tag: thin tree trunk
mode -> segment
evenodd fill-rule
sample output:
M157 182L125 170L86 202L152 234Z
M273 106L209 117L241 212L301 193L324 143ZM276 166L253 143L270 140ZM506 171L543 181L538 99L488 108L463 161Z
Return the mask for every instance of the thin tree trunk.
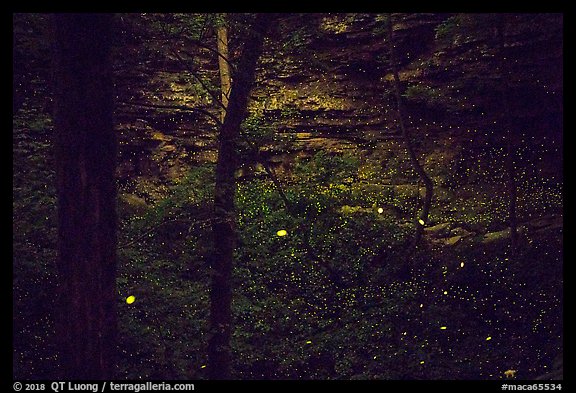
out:
M283 189L282 185L275 172L273 168L266 162L264 158L260 158L260 162L263 166L269 178L270 178L279 194L283 202L287 212L292 215L294 215L294 211L293 206L291 202L288 198Z
M413 148L407 125L408 117L402 98L401 91L401 84L398 69L398 62L395 50L395 46L393 32L393 18L389 13L388 24L389 61L393 75L393 88L398 110L398 119L402 137L413 167L420 179L424 184L426 190L422 209L416 223L416 232L409 249L413 251L419 242L423 232L424 226L427 222L433 194L433 183L418 160L417 156Z
M249 146L252 149L253 153L256 157L256 162L260 163L263 167L267 175L270 179L274 185L279 194L279 195L283 202L287 212L292 215L294 215L293 205L288 198L280 181L273 168L266 162L266 158L262 156L258 146L246 137L243 137L244 140Z
M508 219L510 227L510 253L512 258L517 254L518 242L517 214L516 210L517 202L517 188L515 178L515 162L514 158L516 149L513 138L513 132L510 120L510 105L508 96L509 82L508 84L507 61L505 47L505 37L506 15L500 15L500 19L497 28L498 47L500 67L501 111L501 125L506 145L506 151L505 166L507 174L506 181L506 186L508 193Z
M228 33L225 21L226 14L222 14L222 20L218 23L216 28L217 38L217 47L219 55L218 58L220 79L221 91L221 100L223 107L221 114L221 121L223 121L226 113L226 109L228 105L231 83L230 67L228 62L229 58L228 43Z
M230 63L228 45L228 30L225 22L226 14L221 14L221 19L216 27L217 39L218 56L220 80L222 108L220 120L223 121L225 116L228 103L231 85L231 78ZM281 184L273 170L261 156L258 147L246 138L245 141L254 149L259 162L262 164L267 174L272 181L285 205L286 209L291 212L291 204L284 192Z
M208 345L208 374L210 379L229 379L231 366L230 340L231 334L231 298L232 294L231 277L237 240L236 219L234 200L236 184L235 179L235 172L237 168L237 140L239 136L241 123L245 117L249 95L255 76L257 61L261 53L265 34L272 18L265 14L258 14L247 38L232 85L227 111L219 135L218 159L216 170L213 231L214 251L212 257L212 279L210 293L211 306L210 323L210 335Z
M62 379L108 379L112 377L116 350L116 223L116 196L115 173L117 144L113 126L113 108L112 75L109 53L111 38L111 14L57 14L53 16L55 36L54 69L55 83L55 155L58 203L58 309L56 315L61 367L58 377Z
M218 54L221 94L221 99L223 107L221 114L221 121L224 121L226 110L228 103L231 86L231 75L229 59L228 40L228 30L225 22L226 14L222 14L222 19L216 28ZM255 151L258 158L265 170L277 189L287 209L290 210L290 203L287 198L278 179L273 170L261 157L259 153L259 148L246 139L246 141Z

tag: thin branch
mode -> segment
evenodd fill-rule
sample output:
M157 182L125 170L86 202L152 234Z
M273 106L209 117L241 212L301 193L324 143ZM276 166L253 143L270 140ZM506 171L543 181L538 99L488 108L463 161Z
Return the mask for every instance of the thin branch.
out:
M187 222L187 220L179 219L173 219L169 220L165 220L151 227L143 233L141 234L137 237L125 243L123 243L118 245L118 249L123 249L128 247L143 239L148 235L159 228L167 223L183 222Z
M266 173L273 183L279 194L285 206L287 211L291 214L293 213L293 206L291 202L287 197L284 191L281 183L275 173L274 169L270 166L268 164L262 156L259 147L247 138L247 136L241 133L240 135L243 140L247 143L252 150L256 156L256 161L260 163L264 168Z
M202 79L198 75L178 53L178 52L172 49L172 54L183 64L187 72L191 74L211 97L222 109L226 110L226 108L219 98L208 88Z
M433 183L418 160L417 156L413 148L406 123L407 115L401 95L401 86L396 55L393 34L393 23L392 14L388 15L388 29L389 61L393 76L393 89L396 100L398 113L398 119L403 139L413 167L424 184L426 191L423 207L416 224L416 233L409 250L414 250L419 241L423 232L424 226L427 221L432 199L433 187Z
M498 22L496 34L498 42L498 47L500 75L500 100L502 107L500 119L502 130L506 143L506 147L505 166L507 174L506 185L509 199L508 204L508 218L511 232L510 241L510 247L511 259L516 257L518 246L517 198L517 187L515 177L515 159L516 147L513 139L513 135L510 118L510 103L508 91L509 87L509 73L506 58L506 15L500 15Z
M202 14L204 15L203 24L200 30L199 39L196 41L201 41L205 36L205 34L209 31L209 27L210 23L212 20L212 16L208 16L212 14ZM198 55L187 53L189 52L184 52L191 57L191 61L194 61L194 58ZM187 36L183 36L184 40L194 40Z
M205 44L204 44L197 40L189 38L186 38L187 41L201 48L208 50L213 53L214 53L220 58L224 60L230 67L234 72L235 69L235 65L231 62L229 58L223 55L217 50ZM184 50L180 51L191 57L193 57L193 55L188 52Z
M267 164L264 160L260 158L259 160L263 166L265 170L275 186L280 196L283 201L288 212L291 214L293 213L293 206L291 202L287 197L283 190L283 188L273 168ZM261 157L260 152L258 152L258 157Z
M148 108L161 109L176 110L190 112L197 112L203 114L211 119L215 122L217 126L221 125L220 119L213 114L206 110L199 108L192 108L180 105L166 105L160 104L138 103L132 103L121 101L116 103L126 106L132 106Z
M210 30L209 27L211 20L212 22L213 15L211 14L203 14L204 16L203 25L201 29L200 38L200 40L205 37L205 34Z
M191 229L196 225L201 224L209 224L216 221L216 219L211 217L206 219L191 221L185 219L181 219L177 218L165 220L151 227L142 234L126 243L120 244L117 249L123 249L128 247L134 244L143 239L150 234L164 225L170 223L179 223L189 224L188 232L190 233Z

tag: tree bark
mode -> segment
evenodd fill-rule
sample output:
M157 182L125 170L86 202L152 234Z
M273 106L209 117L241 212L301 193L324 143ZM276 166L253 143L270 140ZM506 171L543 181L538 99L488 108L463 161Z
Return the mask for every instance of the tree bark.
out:
M225 22L226 14L222 14L220 23L216 27L219 69L220 78L221 96L222 107L220 120L223 122L228 104L231 86L231 77L230 62L228 46L228 30ZM267 174L274 184L287 210L291 213L291 204L284 192L282 186L273 170L261 156L259 151L259 147L246 138L245 139L246 143L253 149L258 161L262 164Z
M111 14L57 14L53 16L55 37L54 67L55 87L55 154L58 204L58 310L56 315L61 367L58 377L64 379L107 379L112 377L116 350L116 208L116 196L115 173L117 144L113 126L113 96L112 71L109 53L111 38Z
M422 209L416 223L416 231L412 242L408 250L414 250L418 244L422 235L425 223L427 223L433 192L433 183L419 162L411 141L407 125L408 116L401 95L401 84L399 76L397 59L393 34L393 19L391 13L388 18L388 34L389 56L389 61L393 76L393 88L398 110L398 119L402 138L404 142L413 167L420 179L424 184L426 190Z
M216 28L217 38L217 47L219 55L218 57L221 92L221 99L223 107L221 114L221 121L223 121L226 113L226 109L228 105L231 83L231 78L230 67L228 62L229 58L228 43L228 34L227 27L225 23L225 14L222 14L222 20L218 23Z
M240 126L245 117L249 95L254 81L257 62L262 50L264 37L272 18L265 14L258 14L252 26L250 35L246 39L238 67L235 73L225 118L219 134L218 159L216 169L213 230L214 251L211 259L212 277L210 293L211 306L208 351L208 375L210 379L229 379L231 366L230 340L231 334L231 298L232 294L231 277L237 240L235 205L234 201L236 184L235 179L235 172L237 168L237 140L240 134Z

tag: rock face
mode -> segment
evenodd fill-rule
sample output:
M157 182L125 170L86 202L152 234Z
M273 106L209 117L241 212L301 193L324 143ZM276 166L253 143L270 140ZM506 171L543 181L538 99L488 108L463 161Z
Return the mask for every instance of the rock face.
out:
M399 132L394 125L396 116L391 99L391 77L388 59L385 23L382 16L371 14L355 14L329 15L315 14L306 18L306 44L285 53L281 61L290 64L289 71L278 75L263 67L264 81L255 92L257 104L253 109L261 110L264 116L271 119L287 110L291 116L278 122L280 132L306 131L325 137L337 136L344 139L362 141L384 139ZM407 15L395 27L399 50L408 54L405 64L429 51L433 44L434 28L447 16L431 14L416 17ZM276 50L280 42L272 42L271 49L263 64L272 64L280 59ZM401 73L403 78L414 78L421 74L421 70L403 69ZM299 29L300 20L288 22L284 29ZM283 39L280 35L274 39Z
M513 142L518 148L518 170L537 177L545 176L561 182L562 104L562 16L553 14L512 15L506 22L504 50L508 63L502 64L492 15L419 14L394 14L393 32L400 65L400 78L409 115L409 130L420 160L435 182L434 205L448 204L456 198L454 184L477 184L477 171L469 170L502 156L502 123L513 124ZM250 124L264 157L274 166L288 169L294 157L325 151L335 154L361 151L384 166L399 168L389 184L414 188L416 182L400 140L388 57L387 16L379 14L286 14L269 35L250 103ZM217 127L211 117L217 116L219 109L210 97L193 83L185 65L168 52L163 59L156 59L142 70L125 74L127 88L119 82L118 128L121 142L120 179L127 179L132 176L152 176L164 180L175 179L192 166L216 160L215 152ZM201 50L197 53L199 75L213 86L219 85L214 52ZM508 107L503 109L500 98L504 85L508 93ZM180 109L165 109L173 105ZM492 168L496 174L501 168Z
M424 228L424 233L428 236L435 238L439 238L443 237L449 233L449 228L450 230L451 224L449 223L441 223L436 225L429 227Z
M432 244L438 246L454 246L460 244L462 240L467 239L478 242L482 245L492 247L503 243L509 241L511 234L511 229L507 228L497 231L484 231L474 232L447 222L424 228L424 233L428 241ZM563 218L559 215L549 215L527 221L519 225L517 229L519 234L525 241L530 242L532 238L540 236L553 236L557 234L561 234L563 230Z

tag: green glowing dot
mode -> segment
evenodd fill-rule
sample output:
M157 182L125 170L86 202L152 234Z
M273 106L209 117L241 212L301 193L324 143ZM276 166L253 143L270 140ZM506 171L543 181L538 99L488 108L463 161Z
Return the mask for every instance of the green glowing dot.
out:
M278 231L277 232L277 236L285 236L287 235L287 231L283 229Z
M126 298L126 302L127 304L131 304L135 302L136 299L135 296L131 295Z
M208 367L206 365L202 365L200 368L202 369Z
M424 220L420 219L418 220L419 224L424 226L425 224Z
M490 337L489 335L486 339L486 341L488 341L492 339L491 335Z
M313 341L310 340L306 341L306 344L312 344L312 342Z
M419 362L421 363L419 364L423 364L426 362L423 360Z
M441 330L445 330L448 328L445 326L440 327Z

